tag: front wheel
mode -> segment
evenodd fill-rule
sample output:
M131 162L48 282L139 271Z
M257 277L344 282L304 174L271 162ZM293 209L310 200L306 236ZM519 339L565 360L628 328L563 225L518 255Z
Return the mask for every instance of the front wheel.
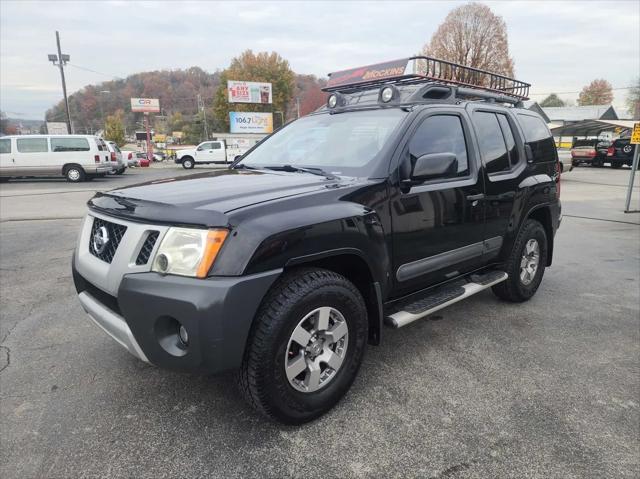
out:
M366 346L368 326L366 308L360 291L343 276L327 270L305 268L290 273L279 280L267 296L255 319L248 341L239 377L239 386L246 399L263 415L287 424L302 424L318 417L330 409L343 397L356 377Z
M183 168L186 169L193 169L195 165L194 160L193 160L189 158L185 158L187 159L183 159L182 164Z
M505 270L509 275L508 279L492 287L493 292L500 298L508 301L517 302L527 301L535 294L542 280L546 264L548 243L545 229L539 221L528 219L517 237L510 255L505 266Z

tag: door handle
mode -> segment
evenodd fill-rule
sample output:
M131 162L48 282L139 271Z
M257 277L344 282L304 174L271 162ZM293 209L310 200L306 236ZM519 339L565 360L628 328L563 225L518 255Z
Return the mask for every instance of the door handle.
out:
M469 201L476 201L485 199L485 195L483 194L478 194L474 195L469 195L465 198Z

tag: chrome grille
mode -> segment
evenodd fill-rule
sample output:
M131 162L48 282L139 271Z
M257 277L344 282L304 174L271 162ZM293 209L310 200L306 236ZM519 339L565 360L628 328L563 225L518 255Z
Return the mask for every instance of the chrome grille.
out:
M89 240L89 249L92 254L106 263L111 263L118 247L127 229L126 226L110 222L94 217L93 223ZM106 233L106 242L97 241L98 237L105 239L105 231Z
M148 235L136 259L136 265L143 265L147 264L149 260L154 247L156 242L159 235L159 231L151 231Z

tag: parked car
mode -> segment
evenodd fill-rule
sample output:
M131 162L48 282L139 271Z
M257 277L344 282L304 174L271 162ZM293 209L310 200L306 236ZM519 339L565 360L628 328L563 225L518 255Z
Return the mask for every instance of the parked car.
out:
M230 164L239 156L245 153L261 140L260 138L243 139L229 138L229 142L221 140L206 141L199 144L196 148L177 150L175 152L175 163L180 164L186 169L190 169L199 164Z
M143 167L147 167L151 164L149 160L146 152L138 152L136 153L136 157L138 164L138 166Z
M153 161L156 162L163 162L166 158L166 154L162 152L155 152L154 150L153 155Z
M110 160L112 164L113 168L112 173L119 175L123 174L128 166L128 161L124 160L122 153L120 149L116 143L112 141L105 141L106 144L110 152Z
M98 176L103 176L112 171L111 155L107 145L102 139L87 135L22 135L0 137L0 179L6 181L13 177L32 177L59 176L64 177L71 182L90 180Z
M179 150L176 151L176 158L175 162L182 165L184 169L190 169L194 168L196 164L210 164L215 163L222 164L227 163L226 147L224 141L206 141L199 144L196 148Z
M129 150L121 150L123 161L125 161L127 165L127 167L134 167L138 166L138 162L136 156L136 152Z
M518 303L533 298L552 259L555 233L561 220L559 163L554 139L541 116L520 106L527 90L524 83L509 78L507 85L524 85L504 93L431 81L417 76L407 85L406 65L396 68L401 76L392 83L386 63L340 73L330 85L327 106L276 131L229 168L129 187L95 195L90 201L72 263L74 281L82 307L97 324L136 357L160 367L212 373L239 369L239 387L249 402L265 416L296 425L317 418L336 404L353 383L368 343L375 346L383 340L383 324L398 329L490 287L500 299Z
M590 164L597 167L603 167L607 156L607 150L611 143L607 140L593 139L585 139L583 140L576 140L571 150L572 166L577 166L581 164Z
M611 168L619 168L623 165L632 166L635 148L638 146L630 144L630 138L621 138L615 140L608 149L606 155L607 159L611 164Z

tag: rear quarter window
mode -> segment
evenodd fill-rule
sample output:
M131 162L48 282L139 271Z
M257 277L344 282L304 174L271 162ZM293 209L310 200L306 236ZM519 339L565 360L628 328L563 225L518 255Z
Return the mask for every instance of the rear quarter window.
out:
M550 131L547 126L540 117L527 114L518 114L517 116L524 134L525 140L532 150L533 156L533 162L553 162L557 161L557 153L555 143Z
M67 152L90 151L89 141L85 138L51 138L51 148L53 152Z

